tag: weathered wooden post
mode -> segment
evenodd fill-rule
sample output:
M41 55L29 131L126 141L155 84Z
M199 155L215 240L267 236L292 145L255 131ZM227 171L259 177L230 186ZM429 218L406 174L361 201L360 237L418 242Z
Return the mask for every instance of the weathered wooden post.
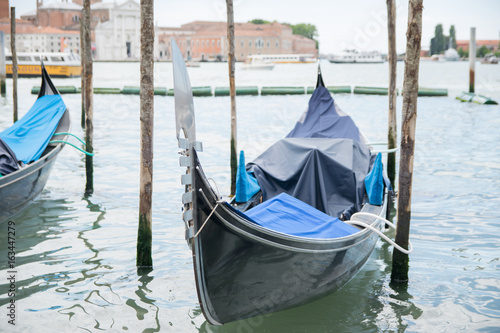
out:
M399 189L397 213L397 220L396 243L408 250L411 213L411 198L413 167L413 158L414 152L417 109L418 86L422 28L422 11L423 7L422 0L409 0L407 37L403 92L402 125L401 152L399 170ZM409 259L407 255L394 248L393 255L393 264L391 278L391 282L406 282L408 279L408 267Z
M470 64L469 77L469 92L474 94L475 90L475 73L476 51L476 29L475 27L471 27L471 32L469 50L469 60Z
M152 216L153 164L153 135L154 113L154 9L153 0L141 0L141 55L140 110L141 134L140 177L139 227L138 225L137 251L137 257L136 266L139 268L150 268L153 266L152 259Z
M229 77L229 81L231 105L231 132L230 151L231 183L230 194L235 195L236 184L237 164L237 129L236 106L235 79L235 52L234 29L233 0L226 0L227 10L227 29L229 49L228 56Z
M85 85L84 64L85 59L84 55L85 49L85 40L83 32L83 23L84 22L80 21L80 47L81 53L80 51L81 65L82 70L81 75L81 95L82 99L81 112L81 126L83 130L85 127L85 93L84 89Z
M0 31L0 95L3 97L7 96L6 95L6 66L5 47L5 36L3 31Z
M12 64L12 68L13 90L13 122L17 122L18 118L18 101L17 90L18 68L17 60L16 41L16 32L15 11L15 7L11 7L11 44Z
M83 0L82 26L84 43L83 44L83 64L82 73L85 77L84 84L82 87L82 97L84 97L85 117L86 149L89 153L93 153L93 68L91 48L91 21L90 0ZM89 195L93 193L93 156L90 155L86 155L86 183L85 194Z
M388 53L389 75L389 91L388 93L389 97L388 130L388 149L396 148L397 144L397 133L396 96L396 81L397 63L396 40L395 24L396 18L396 0L386 0L387 7L388 27ZM392 153L389 153L387 157L387 173L393 187L395 190L396 164L396 152Z

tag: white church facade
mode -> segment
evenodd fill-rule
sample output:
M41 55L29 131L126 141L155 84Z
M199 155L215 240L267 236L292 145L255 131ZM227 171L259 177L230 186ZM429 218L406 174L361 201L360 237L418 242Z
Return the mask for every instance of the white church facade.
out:
M112 60L116 61L135 60L139 60L141 47L140 40L140 28L141 24L140 11L140 5L136 1L130 0L119 3L115 2L97 3L91 6L93 11L99 7L107 8L109 15L109 19L104 22L99 22L95 28L95 60ZM158 58L158 39L155 35L155 58Z

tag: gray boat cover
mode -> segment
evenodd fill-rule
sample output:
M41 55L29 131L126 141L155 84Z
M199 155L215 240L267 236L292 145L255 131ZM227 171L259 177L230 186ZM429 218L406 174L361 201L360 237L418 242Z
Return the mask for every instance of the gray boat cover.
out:
M318 86L313 93L309 101L307 110L292 130L286 137L303 137L326 138L350 138L357 141L364 142L363 138L358 128L351 117L341 111L336 105L329 91L324 86Z
M360 210L365 194L365 178L368 173L375 158L364 143L364 138L352 119L337 108L329 91L324 86L318 85L310 99L307 110L286 138L277 142L255 160L247 165L247 170L253 173L257 179L263 194L263 200L268 200L279 194L284 192L306 203L331 216L339 216L343 213L348 219L351 214Z
M15 154L5 142L0 137L0 178L2 175L6 175L19 169L19 167L17 159Z
M306 203L331 216L339 216L344 212L348 217L352 213L360 210L365 194L365 186L364 181L376 156L372 158L369 148L364 144L352 139L296 138L286 138L277 142L253 161L247 164L247 170L254 173L262 190L264 201L284 192Z

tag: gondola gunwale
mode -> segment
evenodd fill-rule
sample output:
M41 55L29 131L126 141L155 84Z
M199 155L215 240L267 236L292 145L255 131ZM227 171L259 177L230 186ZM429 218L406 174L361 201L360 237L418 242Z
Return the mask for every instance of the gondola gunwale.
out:
M65 145L64 143L49 143L39 159L26 165L18 170L0 177L0 190L6 190L10 186L15 186L15 184L20 184L28 179L32 174L39 172L40 174L33 182L38 182L42 175L44 168L48 168L46 172L50 172L57 156ZM7 207L8 211L14 212L0 218L1 223L11 218L17 214L40 194L45 186L44 182L34 194L26 190L28 199L13 206ZM37 99L43 96L50 95L60 95L56 88L53 84L42 63L42 82L41 86L46 85L50 89L45 89L43 93L37 97ZM70 114L67 106L54 133L65 133L70 132L71 126ZM54 134L50 140L60 140L65 141L69 138L67 134ZM29 184L24 184L23 188L27 188Z

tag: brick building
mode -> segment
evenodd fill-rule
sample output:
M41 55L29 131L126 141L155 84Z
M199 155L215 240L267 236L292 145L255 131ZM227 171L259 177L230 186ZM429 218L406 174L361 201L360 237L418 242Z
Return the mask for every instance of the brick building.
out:
M10 16L9 0L0 0L0 18L9 18Z
M477 50L483 46L486 46L490 51L494 52L498 50L499 46L500 40L476 40L476 48ZM457 50L461 48L462 48L464 52L469 50L469 45L470 41L468 40L457 40L456 43L456 48Z
M34 25L44 27L50 27L79 31L79 24L82 12L82 0L75 0L71 1L67 0L54 1L46 3L42 0L36 0L37 4L37 9L34 11L22 14L20 18L29 21ZM107 7L102 5L102 0L91 0L91 21L92 29L97 25L99 21L105 21L109 18Z
M170 60L170 37L175 39L182 53L186 59L214 61L227 59L228 48L227 37L227 22L194 21L183 25L179 28L159 28L160 58ZM237 61L244 61L249 55L264 54L278 54L309 53L317 55L316 45L315 41L302 36L293 35L291 27L274 22L269 24L235 23L235 54Z
M91 0L91 29L92 53L96 59L107 60L116 60L139 59L140 55L140 8L138 2L133 0L126 0L110 2L104 2L100 0ZM42 29L51 28L66 31L69 36L71 31L79 36L83 0L64 0L52 1L34 0L37 4L36 11L22 14L21 18L35 27ZM70 37L66 39L69 44L75 43ZM51 49L43 49L44 53ZM38 50L39 47L32 47Z

